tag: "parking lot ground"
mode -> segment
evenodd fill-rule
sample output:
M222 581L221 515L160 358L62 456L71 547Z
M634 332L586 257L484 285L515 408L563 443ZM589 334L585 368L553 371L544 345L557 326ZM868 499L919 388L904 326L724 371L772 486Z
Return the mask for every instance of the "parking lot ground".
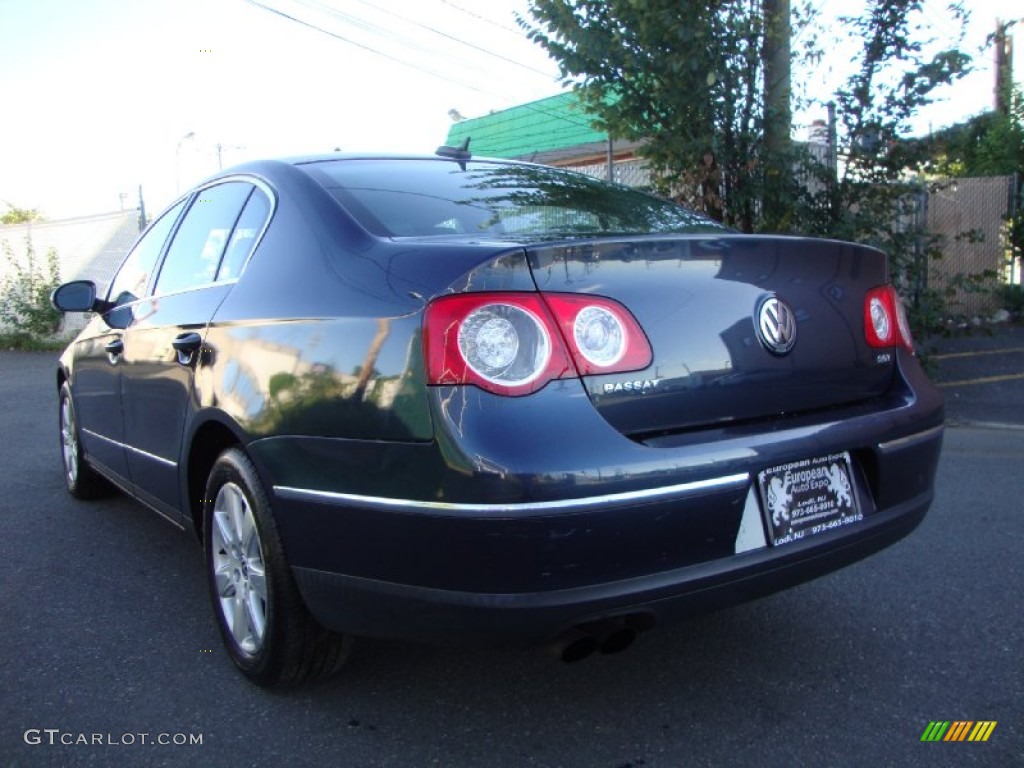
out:
M945 338L932 339L928 345L932 350L928 357L932 377L946 396L947 422L951 425L968 425L1024 428L1024 324L1006 324L979 329Z

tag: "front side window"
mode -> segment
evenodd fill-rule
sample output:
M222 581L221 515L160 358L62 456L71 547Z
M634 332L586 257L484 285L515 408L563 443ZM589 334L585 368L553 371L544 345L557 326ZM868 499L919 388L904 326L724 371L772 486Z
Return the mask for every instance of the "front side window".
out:
M213 282L230 234L253 188L251 184L244 182L226 182L201 190L194 199L170 245L159 274L154 292L159 295L177 292Z
M183 200L163 214L149 229L133 248L112 281L108 294L108 300L118 307L144 297L151 276L166 240L184 205Z

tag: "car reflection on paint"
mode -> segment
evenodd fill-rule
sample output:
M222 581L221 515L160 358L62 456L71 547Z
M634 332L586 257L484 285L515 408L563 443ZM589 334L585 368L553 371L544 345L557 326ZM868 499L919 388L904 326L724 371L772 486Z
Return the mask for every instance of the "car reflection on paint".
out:
M900 539L919 523L931 502L943 423L942 399L920 371L899 299L888 281L886 255L864 246L812 239L741 235L666 201L553 168L483 159L447 147L437 158L334 156L250 163L218 175L173 203L142 235L105 291L78 280L54 291L56 307L95 314L65 352L56 371L64 476L72 495L93 499L115 486L199 537L204 550L211 603L227 652L244 675L262 686L296 683L331 674L342 665L356 635L477 644L554 644L567 661L622 649L655 624L765 595L851 563ZM835 474L814 489L789 483L795 465Z

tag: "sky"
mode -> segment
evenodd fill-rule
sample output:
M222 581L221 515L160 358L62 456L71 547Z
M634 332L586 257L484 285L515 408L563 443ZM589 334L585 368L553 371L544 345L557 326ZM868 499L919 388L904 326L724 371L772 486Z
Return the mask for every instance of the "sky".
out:
M559 93L558 66L516 26L513 13L526 14L527 0L0 0L0 200L24 208L39 208L51 220L136 207L140 184L150 213L155 214L192 185L218 169L253 158L327 152L332 150L430 153L446 139L452 109L469 118ZM988 109L992 99L992 51L977 57L977 72L918 122L917 130L935 129ZM972 51L980 47L998 15L1005 19L1020 15L1019 0L974 0L966 45ZM826 96L849 63L837 52L813 72L797 75L803 87ZM925 17L940 34L955 34L941 0L926 0ZM858 1L813 0L826 16ZM1024 30L1016 50L1017 79L1023 71ZM818 115L800 114L794 131Z

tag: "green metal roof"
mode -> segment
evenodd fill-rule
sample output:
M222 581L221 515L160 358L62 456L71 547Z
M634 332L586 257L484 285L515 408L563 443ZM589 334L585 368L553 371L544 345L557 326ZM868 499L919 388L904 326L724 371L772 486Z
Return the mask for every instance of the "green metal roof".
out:
M489 114L481 117L463 120L450 126L446 144L458 147L467 136L471 138L470 150L474 155L504 158L530 158L537 155L608 140L606 134L591 127L592 117L584 113L574 93L570 91L561 94Z

